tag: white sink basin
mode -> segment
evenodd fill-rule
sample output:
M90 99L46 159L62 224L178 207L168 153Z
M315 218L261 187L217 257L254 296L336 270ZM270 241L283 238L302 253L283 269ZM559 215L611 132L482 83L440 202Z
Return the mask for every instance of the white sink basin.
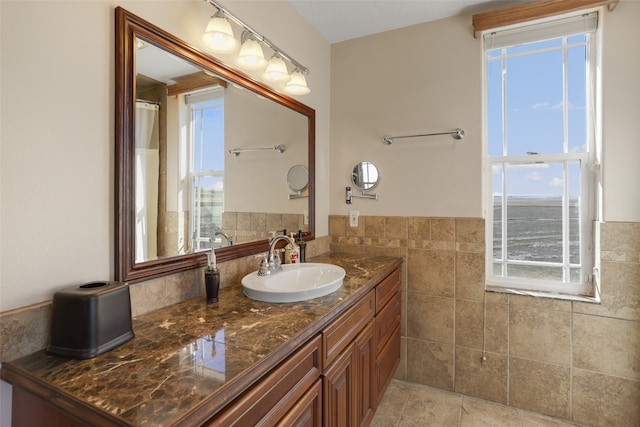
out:
M257 270L245 276L241 281L244 289L244 294L250 298L265 302L284 303L308 300L330 294L342 286L345 273L344 269L335 265L320 263L302 263L300 264L285 264L282 271L272 273L268 276L257 276Z

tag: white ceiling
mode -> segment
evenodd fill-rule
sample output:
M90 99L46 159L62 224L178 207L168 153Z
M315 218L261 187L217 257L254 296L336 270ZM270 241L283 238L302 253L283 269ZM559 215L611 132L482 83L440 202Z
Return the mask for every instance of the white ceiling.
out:
M363 36L457 15L476 13L525 2L532 0L288 0L291 5L331 44Z

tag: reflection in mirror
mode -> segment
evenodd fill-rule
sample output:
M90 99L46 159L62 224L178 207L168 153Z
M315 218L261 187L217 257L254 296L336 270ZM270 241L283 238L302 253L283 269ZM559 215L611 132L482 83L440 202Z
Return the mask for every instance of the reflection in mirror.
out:
M308 171L306 167L302 165L293 165L289 170L287 174L287 181L289 188L297 194L289 195L289 201L296 198L307 197L307 196L302 195L302 191L306 189L308 184Z
M116 208L116 280L133 282L200 266L206 264L206 255L200 252L215 246L218 260L223 261L264 251L270 231L282 229L304 230L313 239L313 193L315 111L291 98L280 95L228 68L169 34L117 7L116 104ZM282 200L282 173L298 165L307 170L309 199L288 203ZM266 145L283 145L288 148L283 155L274 151L249 153L239 157L227 153L231 147L250 148Z
M378 183L379 176L377 167L373 163L364 161L357 164L354 168L351 176L351 180L354 186L362 191L370 190L374 188Z

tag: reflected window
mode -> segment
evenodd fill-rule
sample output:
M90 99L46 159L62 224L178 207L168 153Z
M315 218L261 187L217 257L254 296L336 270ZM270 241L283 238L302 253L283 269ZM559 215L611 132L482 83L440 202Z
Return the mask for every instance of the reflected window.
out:
M189 197L190 203L190 229L195 251L211 248L211 239L216 231L220 230L222 226L222 214L224 207L223 191L224 185L224 91L221 87L216 89L193 93L186 96L185 101L189 110L189 133L188 137L190 156L189 176L191 185Z

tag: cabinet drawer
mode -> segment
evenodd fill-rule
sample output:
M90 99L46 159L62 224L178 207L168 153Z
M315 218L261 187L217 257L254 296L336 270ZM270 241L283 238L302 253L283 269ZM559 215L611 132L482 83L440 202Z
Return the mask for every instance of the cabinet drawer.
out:
M272 425L285 415L319 377L320 373L321 353L321 336L318 335L303 346L295 353L267 374L257 383L206 425L213 426L249 426Z
M377 402L380 402L385 390L392 379L400 361L400 329L398 325L393 332L391 337L387 344L382 350L379 357L376 362L376 373L374 377L376 382L375 386L377 393Z
M278 427L322 427L322 380L318 379L313 385L284 417L277 424Z
M392 335L396 327L400 326L401 316L401 310L400 293L396 292L385 306L379 312L376 317L376 354L379 354Z
M340 316L333 323L323 330L322 334L323 362L323 368L326 368L345 348L349 346L354 339L374 315L375 297L375 291L371 290L363 299Z
M376 313L378 313L386 304L400 288L400 281L401 283L400 274L401 270L402 269L398 268L383 280L376 288Z

